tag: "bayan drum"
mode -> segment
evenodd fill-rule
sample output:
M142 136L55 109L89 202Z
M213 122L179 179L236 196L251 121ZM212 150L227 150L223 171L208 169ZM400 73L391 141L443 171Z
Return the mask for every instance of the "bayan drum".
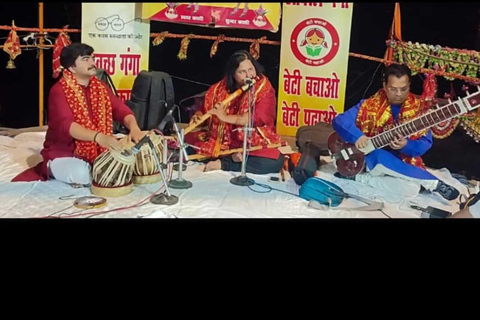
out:
M133 190L133 173L135 162L135 157L132 155L126 155L114 150L107 150L98 156L93 163L93 170L92 172L93 178L91 190L92 194L103 197L117 197L125 195L129 193Z

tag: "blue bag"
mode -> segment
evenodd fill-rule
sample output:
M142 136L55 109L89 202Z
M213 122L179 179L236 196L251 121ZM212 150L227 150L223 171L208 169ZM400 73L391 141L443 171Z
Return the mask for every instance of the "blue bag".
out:
M308 179L301 187L299 191L299 196L307 201L314 200L324 205L328 205L330 207L336 207L340 205L344 199L349 196L337 185L333 183L317 177L313 177Z

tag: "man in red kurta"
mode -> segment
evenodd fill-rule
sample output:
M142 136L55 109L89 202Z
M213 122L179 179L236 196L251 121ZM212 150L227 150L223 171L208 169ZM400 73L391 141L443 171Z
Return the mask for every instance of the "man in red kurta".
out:
M63 49L60 59L64 69L62 77L51 89L49 97L48 111L49 119L44 148L41 152L44 162L16 177L13 181L23 181L46 180L54 178L75 186L82 185L89 185L91 180L91 166L96 157L107 149L120 150L121 146L117 139L113 137L113 120L124 124L130 130L129 139L137 142L145 135L141 131L131 110L113 94L111 90L105 84L95 77L96 71L93 55L93 48L85 44L75 43Z
M226 67L226 75L224 79L210 87L206 94L203 108L192 117L190 124L195 124L206 112L212 115L208 121L208 129L186 135L185 139L187 143L196 147L199 154L214 158L218 158L220 152L243 147L244 132L243 127L248 121L249 99L253 123L253 133L248 139L247 146L265 146L282 142L275 129L276 105L275 91L267 77L263 75L262 67L257 63L247 51L238 51L231 56ZM278 172L283 167L284 157L277 149L264 149L250 152L246 165L246 171L251 173L262 174ZM242 153L232 154L207 163L206 171L214 170L235 171L241 171L242 162ZM252 88L242 94L231 102L226 109L220 103L245 84L246 79L254 79L255 83Z

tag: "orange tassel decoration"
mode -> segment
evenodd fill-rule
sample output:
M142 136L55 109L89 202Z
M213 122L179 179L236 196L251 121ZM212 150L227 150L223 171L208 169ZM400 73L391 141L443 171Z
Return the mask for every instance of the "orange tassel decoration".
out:
M154 39L152 43L154 46L158 46L158 45L162 44L169 32L167 31L163 31L165 32L162 32Z
M252 56L255 60L258 60L260 56L260 44L259 42L266 39L266 36L264 36L259 39L255 40L250 46L250 52Z
M180 50L177 56L179 60L186 60L187 58L187 52L190 41L190 38L194 35L188 35L182 39L181 44Z
M225 35L221 34L222 35L219 35L217 39L214 43L211 48L210 55L211 58L215 55L218 50L218 46L220 42L221 43L225 41Z

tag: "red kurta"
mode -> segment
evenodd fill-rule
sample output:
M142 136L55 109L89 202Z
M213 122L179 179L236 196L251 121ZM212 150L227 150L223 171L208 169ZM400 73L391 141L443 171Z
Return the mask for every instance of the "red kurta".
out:
M74 121L74 116L72 110L68 104L61 83L57 82L50 90L48 106L48 128L43 150L41 152L44 161L36 167L35 173L30 169L16 177L11 181L26 181L45 180L49 179L49 174L47 166L48 161L58 158L67 157L74 157L75 140L69 133L70 127ZM133 113L130 108L123 103L119 98L115 96L108 86L104 85L107 89L112 105L113 120L123 124L125 117ZM92 117L92 110L90 98L90 88L81 86L86 100L90 117Z
M252 115L254 118L253 127L255 128L252 138L248 140L253 146L277 143L281 142L280 138L276 133L275 127L276 109L276 104L275 91L269 81L266 77L261 77L256 83L253 88L255 103ZM217 117L213 116L208 120L208 130L188 134L185 138L185 142L203 148L199 153L211 157L214 153L215 145L220 145L220 151L234 149L243 147L243 130L234 130L244 127L221 122ZM200 111L204 114L211 110L215 104L224 100L229 94L226 88L226 80L224 79L210 87L205 96L205 103ZM244 93L231 102L227 109L227 114L243 114L248 112L248 95L245 91ZM265 157L265 158L278 159L280 153L278 149L264 149L256 151L250 152L250 156Z

